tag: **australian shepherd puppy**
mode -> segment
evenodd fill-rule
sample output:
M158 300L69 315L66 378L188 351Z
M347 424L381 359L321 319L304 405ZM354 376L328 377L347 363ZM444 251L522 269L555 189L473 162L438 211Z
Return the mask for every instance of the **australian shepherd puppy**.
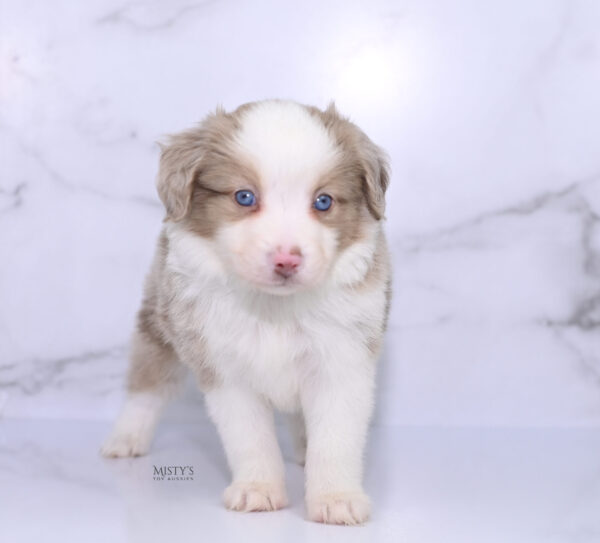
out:
M220 109L194 128L171 137L162 150L157 187L166 212L132 342L126 404L101 452L108 457L138 456L148 451L159 414L181 379L183 365L191 369L205 397L207 409L219 432L233 479L223 494L228 509L243 511L277 510L287 505L283 462L275 431L273 409L289 413L299 460L305 463L307 516L310 520L338 524L360 524L369 517L370 505L362 486L363 454L373 405L376 363L386 323L390 297L390 268L383 228L384 196L390 175L384 153L356 126L330 106L326 111L292 102L275 100L245 104L230 114Z

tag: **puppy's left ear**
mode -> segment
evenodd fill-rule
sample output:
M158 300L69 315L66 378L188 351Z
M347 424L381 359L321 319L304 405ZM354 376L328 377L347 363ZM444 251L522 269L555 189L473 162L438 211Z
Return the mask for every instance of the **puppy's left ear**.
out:
M371 213L375 219L379 220L384 217L385 209L385 193L389 185L390 173L388 159L386 153L371 141L368 137L364 136L360 146L360 150L359 154L364 168L363 190L365 194L367 205Z
M161 154L158 178L156 182L158 193L166 209L168 220L179 221L185 218L189 210L193 189L194 182L200 168L204 149L204 143L201 128L195 130L191 130L172 136L167 145L161 145Z

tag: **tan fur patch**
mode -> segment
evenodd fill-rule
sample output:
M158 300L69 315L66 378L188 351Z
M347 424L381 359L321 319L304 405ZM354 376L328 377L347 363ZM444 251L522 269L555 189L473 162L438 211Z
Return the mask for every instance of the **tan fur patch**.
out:
M235 191L246 189L260 195L260 184L258 176L249 165L244 164L240 159L232 155L226 159L208 150L201 169L198 173L194 186L189 214L186 218L186 225L194 232L205 237L213 236L219 225L225 223L229 223L250 217L258 212L260 208L260 200L257 206L247 207L241 206L235 202Z
M232 144L236 133L240 128L240 116L253 104L245 104L232 113L227 113L220 109L214 114L210 115L197 127L171 137L169 146L164 149L161 160L161 173L159 177L159 192L167 210L167 218L175 221L184 220L190 230L204 237L211 237L215 232L219 224L241 220L258 211L259 206L248 208L238 205L234 200L236 190L247 189L259 194L260 181L252 166L235 153Z
M361 187L369 210L376 220L383 218L385 209L385 195L389 182L389 168L387 158L384 152L369 139L363 131L346 118L341 116L333 103L324 111L311 106L305 106L308 112L321 120L336 142L342 153L342 157L340 161L348 170L349 175L348 179L353 183L356 175L361 179Z
M149 336L137 333L133 338L130 356L130 364L127 383L128 390L132 392L142 392L164 387L168 382L176 385L181 367L173 349L170 345L155 341Z
M153 389L160 386L165 382L175 382L179 364L173 348L167 341L163 320L159 318L157 285L159 282L159 278L168 249L166 236L162 233L158 241L154 263L146 281L144 299L137 316L137 328L131 342L130 363L128 379L128 390L139 392Z
M227 113L222 109L217 109L215 113L208 116L196 127L171 136L168 140L167 145L162 146L162 151L157 185L158 191L167 211L167 219L178 221L186 217L189 210L195 186L202 171L208 166L217 164L221 168L226 168L232 158L230 149L233 136L240 127L239 121L240 115L249 105L238 108L234 113ZM213 190L222 190L210 184L207 188Z
M333 197L333 203L330 209L326 211L319 211L313 208L312 212L315 218L338 232L338 252L343 250L363 237L365 224L372 223L373 219L364 203L365 199L362 187L362 170L357 161L346 160L339 163L334 169L321 179L314 193L314 200L320 194L327 194Z
M174 387L181 378L182 362L192 370L202 390L209 390L218 380L214 370L206 364L202 338L199 330L194 330L190 341L180 342L182 330L175 331L175 321L180 322L193 312L193 303L179 303L177 307L177 319L172 314L174 307L172 295L177 278L166 269L166 260L169 249L167 236L163 230L159 238L154 261L146 281L143 301L137 316L137 328L132 340L128 386L129 390L139 392L158 387L166 383L172 383Z

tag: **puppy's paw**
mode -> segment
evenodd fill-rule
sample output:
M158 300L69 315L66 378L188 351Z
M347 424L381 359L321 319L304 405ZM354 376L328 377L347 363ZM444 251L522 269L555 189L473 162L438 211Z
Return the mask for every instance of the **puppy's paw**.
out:
M287 498L284 486L281 484L275 484L260 482L235 482L225 489L223 497L225 505L230 510L247 512L266 511L274 511L282 508L287 505Z
M307 498L307 507L309 520L328 524L349 525L355 525L363 523L368 520L370 513L370 502L368 496L361 492L344 492L340 493L332 493L319 495L313 498Z
M150 443L151 439L141 433L132 433L134 432L124 433L115 432L108 437L101 448L101 455L107 458L133 457L146 455L150 447Z

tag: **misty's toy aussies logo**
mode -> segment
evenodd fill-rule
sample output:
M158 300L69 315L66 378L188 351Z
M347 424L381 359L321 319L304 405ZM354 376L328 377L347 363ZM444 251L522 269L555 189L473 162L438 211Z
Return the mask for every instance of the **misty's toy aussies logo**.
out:
M193 481L194 470L193 466L153 466L153 479L156 481Z

